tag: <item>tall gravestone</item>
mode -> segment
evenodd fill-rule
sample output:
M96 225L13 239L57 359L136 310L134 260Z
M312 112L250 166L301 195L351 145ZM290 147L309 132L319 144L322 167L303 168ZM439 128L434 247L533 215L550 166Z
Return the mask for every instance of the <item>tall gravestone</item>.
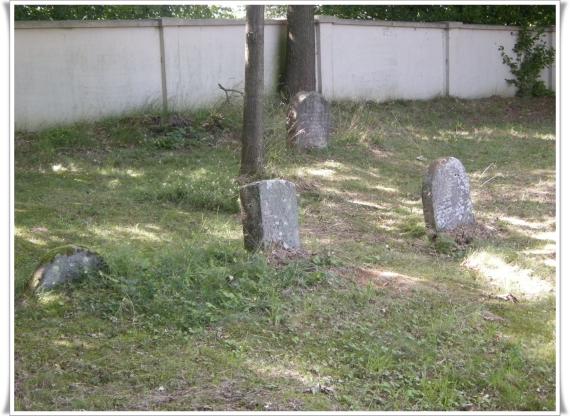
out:
M330 106L326 99L316 91L310 92L301 91L292 98L289 109L287 121L288 140L288 144L292 147L298 150L315 149L322 149L328 147L331 125Z
M287 249L300 247L297 199L295 185L289 181L277 179L273 179L250 183L240 188L240 197L242 208L243 221L244 243L246 249L252 251L269 248L276 245Z
M470 195L469 180L463 165L459 160L453 157L439 158L431 163L423 182L422 191L423 212L427 228L437 233L452 231L458 227L475 223Z

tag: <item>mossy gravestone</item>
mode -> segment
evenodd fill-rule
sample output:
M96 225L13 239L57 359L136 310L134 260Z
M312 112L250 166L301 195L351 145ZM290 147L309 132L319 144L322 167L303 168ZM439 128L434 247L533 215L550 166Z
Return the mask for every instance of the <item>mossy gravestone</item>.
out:
M30 288L34 291L43 291L52 289L64 283L76 281L91 275L95 275L101 271L107 271L107 266L103 259L97 254L83 247L71 245L57 248L48 253L41 261L40 264L33 274L30 283Z
M243 219L244 245L247 250L252 251L260 249L264 250L276 246L288 249L300 247L297 198L294 183L285 180L273 179L250 183L240 188L240 196Z
M442 232L450 232L460 226L474 224L475 220L472 210L472 205L470 194L469 180L463 165L459 160L453 157L448 157L436 160L432 162L424 179L422 189L423 212L427 228L436 234Z
M328 147L331 123L330 107L325 98L317 92L307 92L301 91L294 96L291 101L287 120L288 142L289 146L298 150L315 149L322 149Z

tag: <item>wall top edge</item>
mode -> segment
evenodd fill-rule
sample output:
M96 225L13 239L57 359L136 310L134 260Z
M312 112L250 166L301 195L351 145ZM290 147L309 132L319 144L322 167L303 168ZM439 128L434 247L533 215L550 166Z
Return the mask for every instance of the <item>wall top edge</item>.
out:
M493 30L516 31L520 30L520 28L516 26L477 24L465 24L461 22L452 21L432 22L420 22L398 21L365 20L349 19L341 19L331 16L315 16L317 23L328 23L336 25L380 26L389 27L429 28L442 29L456 29L479 30ZM546 29L547 32L554 32L556 28L553 26Z
M143 27L176 26L245 26L245 19L189 19L163 18L161 19L121 20L82 20L44 21L15 21L15 29L56 29L79 28L102 28L125 27ZM460 22L438 22L428 23L397 21L362 20L350 19L341 19L329 16L315 16L315 24L324 24L366 26L417 28L448 29L487 30L519 31L519 27L513 26L470 24L464 24ZM286 25L286 19L266 19L265 25ZM556 27L549 27L546 32L554 32Z
M57 29L80 28L111 28L134 27L147 27L172 26L245 26L245 19L191 19L163 18L161 19L120 20L72 20L50 21L15 21L14 29ZM286 20L269 19L264 21L266 25L279 25L286 24Z

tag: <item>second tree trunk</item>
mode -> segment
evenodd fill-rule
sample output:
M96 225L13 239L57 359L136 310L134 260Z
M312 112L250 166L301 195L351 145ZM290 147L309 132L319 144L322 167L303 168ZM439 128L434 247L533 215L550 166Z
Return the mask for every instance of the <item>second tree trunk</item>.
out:
M287 11L287 36L285 83L284 89L285 95L289 98L293 96L300 91L316 91L315 62L315 38L314 5L305 5L293 6L289 5Z

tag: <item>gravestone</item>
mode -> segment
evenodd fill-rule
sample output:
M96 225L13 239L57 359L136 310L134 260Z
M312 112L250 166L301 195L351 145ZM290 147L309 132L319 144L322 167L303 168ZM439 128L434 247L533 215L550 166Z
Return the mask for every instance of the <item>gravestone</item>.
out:
M436 233L452 231L458 227L475 223L470 196L469 180L463 165L459 160L453 157L439 158L432 162L424 179L422 189L423 212L427 228Z
M292 98L289 109L287 121L288 141L289 146L296 148L297 150L314 149L322 149L328 146L331 124L331 117L329 104L323 96L317 92L307 92L301 91Z
M247 250L252 251L260 249L264 250L277 245L286 249L299 248L300 246L298 219L297 197L294 183L285 180L274 179L258 181L248 184L240 188L240 196L243 219L244 245Z
M34 271L30 285L31 289L37 291L49 290L59 285L67 282L76 281L88 276L93 275L100 271L105 271L107 266L103 259L97 254L90 251L82 247L74 246L64 246L56 249L49 253L41 262L38 268Z

